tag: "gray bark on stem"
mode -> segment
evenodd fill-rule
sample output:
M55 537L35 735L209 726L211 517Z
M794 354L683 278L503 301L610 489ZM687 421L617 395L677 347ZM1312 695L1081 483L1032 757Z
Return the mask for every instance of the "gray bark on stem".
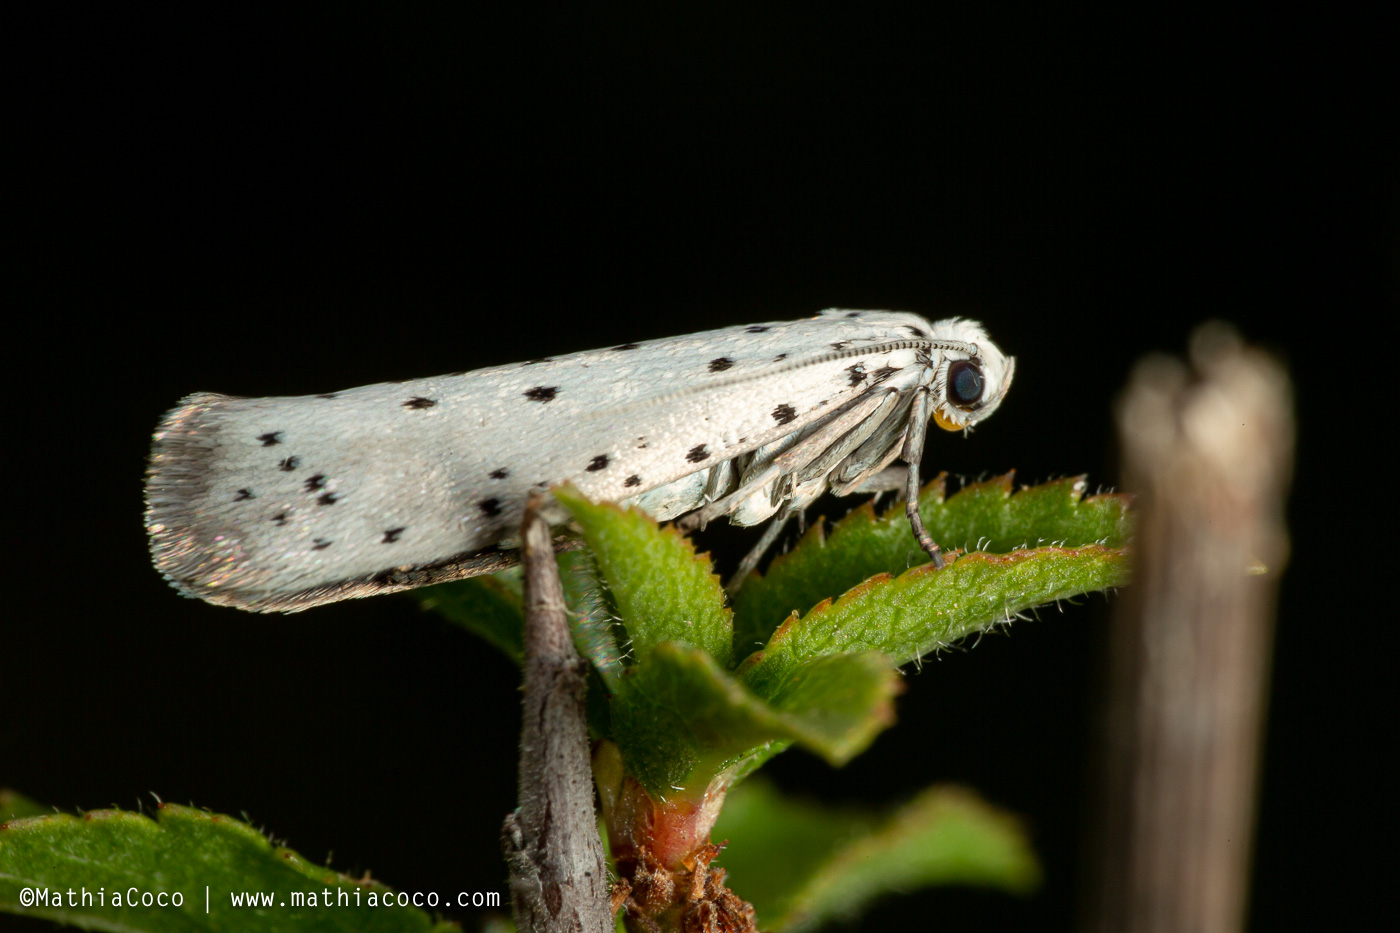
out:
M510 871L509 883L516 926L521 933L610 933L615 928L609 904L610 891L597 824L585 710L586 666L573 645L549 526L538 514L539 499L531 498L522 523L522 559L525 575L525 609L522 731L519 764L519 807L505 819L502 841Z

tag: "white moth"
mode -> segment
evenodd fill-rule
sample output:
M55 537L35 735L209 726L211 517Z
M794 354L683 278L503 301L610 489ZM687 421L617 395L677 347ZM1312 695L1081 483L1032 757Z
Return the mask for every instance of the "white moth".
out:
M501 569L515 562L512 550L528 494L567 481L591 498L637 504L661 521L685 515L692 526L723 516L743 526L778 517L745 563L746 572L776 536L781 523L829 490L840 496L871 485L898 455L907 462L908 511L914 533L939 566L942 560L916 514L919 466L928 419L950 431L970 427L996 410L1013 378L1014 362L990 342L979 323L953 318L932 323L908 312L832 310L806 320L735 327L413 381L380 384L307 397L241 398L205 393L191 395L166 416L155 435L146 484L146 521L155 565L183 594L255 611L295 611L335 600L395 591Z

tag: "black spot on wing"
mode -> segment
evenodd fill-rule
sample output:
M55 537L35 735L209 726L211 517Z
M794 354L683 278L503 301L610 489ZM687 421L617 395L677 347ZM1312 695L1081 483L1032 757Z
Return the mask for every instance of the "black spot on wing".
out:
M329 539L318 538L313 541L313 550L323 550L329 547L332 543Z
M628 477L624 483L624 487L635 487L641 485L641 480L640 476L635 474Z
M500 515L502 510L502 505L501 500L495 497L491 497L478 502L478 509L487 517L495 517Z
M539 358L528 360L521 364L523 366L527 366L544 363L553 362L553 358L547 357Z
M900 368L887 365L875 371L870 374L872 381L878 383L901 371Z
M290 472L294 471L300 466L301 462L300 458L296 456L290 456L279 462L279 470L286 472Z
M509 476L509 471L505 468L499 468L492 471L488 474L491 479L502 480Z
M637 349L640 345L636 343L628 343L611 348L614 351L627 351Z
M610 459L606 454L594 456L585 470L591 472L596 472L604 469L610 464Z
M725 371L733 366L735 361L731 358L725 357L721 357L710 361L708 365L708 370L713 373Z
M318 504L324 506L334 504L339 498L337 494L332 492L326 492L317 498Z
M768 331L770 328L765 325L755 325L744 328L744 333L756 334Z
M281 431L275 431L260 435L256 439L262 442L263 447L269 447L281 443Z
M830 344L833 349L839 351L843 350L850 345L851 341L837 341Z
M398 527L385 530L381 543L395 543L406 529L405 527Z
M910 325L906 325L906 329L914 336L923 339L927 339L929 336L927 332L916 326Z
M777 406L771 414L777 423L784 425L790 423L796 419L797 415L796 409L789 404L784 403Z
M544 403L553 400L557 395L559 391L559 387L555 386L537 386L528 390L524 393L525 397L530 400Z
M430 408L437 404L436 400L430 399L423 397L414 397L407 400L402 403L403 407L412 410L420 410Z
M325 485L326 477L324 474L318 473L310 477L305 482L305 491L312 492L322 489Z
M863 312L857 311L848 311L845 316L849 319L859 318Z
M781 353L774 358L773 362L780 362L786 359L788 355L787 353Z
M701 444L689 450L686 455L686 460L693 463L697 463L702 462L711 456L707 449L707 445Z
M848 385L852 387L857 386L864 382L867 377L862 364L858 363L846 368L845 371L848 375Z
M316 395L316 398L321 399L335 399L339 397L337 393L328 393L324 394Z
M287 521L287 516L286 512L281 512L273 516L272 521L278 525L285 525Z
M246 488L238 490L237 494L234 501L242 501L256 498L252 491Z

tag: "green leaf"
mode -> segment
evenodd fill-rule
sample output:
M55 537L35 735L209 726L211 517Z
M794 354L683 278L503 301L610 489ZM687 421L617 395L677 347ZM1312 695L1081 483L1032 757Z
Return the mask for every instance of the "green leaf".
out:
M602 581L606 585L631 642L631 657L640 662L659 644L679 641L703 649L726 668L733 663L732 619L718 578L712 572L707 558L696 555L691 542L673 528L660 529L654 520L639 510L621 508L613 504L594 504L567 486L554 491L555 498L571 510L592 552Z
M1052 543L1072 548L1095 542L1115 549L1125 546L1131 532L1126 495L1101 495L1083 498L1084 477L1062 479L1013 492L1012 473L968 486L945 501L943 476L926 485L920 495L920 513L933 539L946 550L1002 552ZM803 612L829 596L844 591L879 573L897 574L929 560L911 534L902 503L894 505L878 518L868 503L852 511L826 534L819 520L790 553L775 558L763 576L750 576L735 598L735 643L740 657L763 645L779 623L793 612Z
M503 652L518 665L523 664L523 600L519 575L512 570L492 575L484 575L427 587L415 594L424 609L436 612L452 622L479 636Z
M925 563L894 579L885 574L876 575L833 601L825 599L800 620L795 614L777 629L766 648L750 656L738 669L739 679L761 697L776 697L807 663L835 652L877 650L889 656L897 665L913 661L932 651L1005 621L1030 607L1126 583L1128 570L1125 551L1094 544L1073 548L1040 548L1001 555L980 552L956 558L940 571Z
M752 695L704 651L673 643L663 643L625 673L611 706L613 734L630 769L654 798L663 799L685 790L703 792L712 777L773 742L796 742L839 766L866 747L874 736L893 721L892 700L901 683L888 658L872 653L828 656L807 665L768 703Z
M140 814L114 810L92 811L79 816L53 814L16 819L0 825L0 910L46 918L90 929L121 931L240 931L258 933L281 931L374 931L380 933L458 930L456 924L434 922L427 912L414 907L378 906L393 891L375 880L355 880L307 861L291 849L276 847L254 829L235 819L183 806L163 804L158 807L158 822ZM125 897L133 885L142 894L182 895L183 906L116 906L113 897ZM62 906L21 906L21 889L28 887L62 895ZM272 906L235 908L231 897L252 892L271 894ZM317 906L292 906L293 892L314 900ZM84 890L92 895L90 907L80 900ZM334 906L343 892L348 906ZM77 904L70 906L67 892L72 889ZM207 885L209 912L205 913Z
M883 820L858 811L833 809L786 799L764 781L750 781L731 792L712 836L730 842L717 863L728 870L727 884L756 907L760 927L775 933L812 929L834 919L855 916L869 902L882 894L944 884L975 884L1023 893L1039 884L1040 871L1022 827L1014 817L983 802L970 791L953 787L933 787Z
M626 631L616 618L598 577L596 563L591 552L585 549L558 555L566 605L569 609L574 641L579 654L588 661L610 692L616 688L617 680L625 669L619 642L626 639Z
M497 647L518 665L523 662L523 583L520 569L516 567L488 576L480 576L424 588L416 594L423 609L436 612ZM599 587L591 555L581 550L558 552L557 559L576 646L610 686L622 668L614 620Z
M52 808L47 807L8 788L0 788L0 823L21 817L42 815L53 812Z

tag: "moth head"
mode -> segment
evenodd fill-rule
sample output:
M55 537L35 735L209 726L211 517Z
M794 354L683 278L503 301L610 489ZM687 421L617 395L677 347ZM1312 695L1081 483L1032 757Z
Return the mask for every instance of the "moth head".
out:
M933 324L934 339L948 342L941 350L941 357L933 388L933 420L941 428L951 431L965 430L992 414L1000 404L1013 378L1016 358L1006 356L987 336L979 323L963 319L953 318Z

